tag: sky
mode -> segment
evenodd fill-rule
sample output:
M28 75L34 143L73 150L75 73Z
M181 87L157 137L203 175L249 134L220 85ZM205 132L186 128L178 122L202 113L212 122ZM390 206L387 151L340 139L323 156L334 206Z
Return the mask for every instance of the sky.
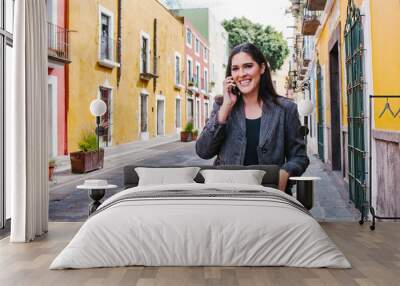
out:
M266 25L270 25L274 27L279 31L283 33L285 37L292 37L293 30L286 27L293 25L293 19L291 14L285 14L285 10L290 6L290 0L179 0L183 7L184 8L188 8L209 7L218 20L231 19L234 17L239 17L243 16L254 22L260 23Z

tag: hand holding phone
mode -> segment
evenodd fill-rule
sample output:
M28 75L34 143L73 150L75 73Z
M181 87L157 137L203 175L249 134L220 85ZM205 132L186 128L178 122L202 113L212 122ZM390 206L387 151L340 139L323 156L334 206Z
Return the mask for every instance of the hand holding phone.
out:
M227 77L224 81L224 102L232 106L236 103L237 99L238 96L241 95L240 91L232 77Z
M241 95L241 93L239 89L236 84L234 84L231 89L231 91L234 95L239 96Z
M224 96L223 103L220 109L218 121L222 123L226 122L227 119L234 106L237 101L238 97L240 94L240 92L234 81L232 77L227 77L224 81Z

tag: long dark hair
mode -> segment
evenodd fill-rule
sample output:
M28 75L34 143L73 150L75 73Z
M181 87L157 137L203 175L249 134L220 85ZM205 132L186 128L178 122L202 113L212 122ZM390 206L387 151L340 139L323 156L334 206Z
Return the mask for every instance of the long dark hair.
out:
M268 63L265 57L258 47L253 44L249 43L245 43L238 45L232 49L231 53L228 60L228 65L226 71L226 78L232 75L231 73L232 59L237 53L243 52L251 56L253 60L259 64L260 66L265 65L265 72L261 76L260 80L260 84L258 97L259 101L260 99L266 104L273 102L276 104L279 104L277 100L279 96L275 90L274 86L272 82L271 75Z

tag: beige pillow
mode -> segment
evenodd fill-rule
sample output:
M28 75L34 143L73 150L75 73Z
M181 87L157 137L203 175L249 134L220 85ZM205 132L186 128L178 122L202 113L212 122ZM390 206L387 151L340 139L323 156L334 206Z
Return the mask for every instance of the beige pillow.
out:
M204 178L206 183L233 183L242 184L261 185L264 176L266 172L262 170L223 170L210 169L206 170L201 170L200 173Z
M197 174L200 169L199 167L193 167L171 168L154 168L138 167L134 169L137 173L139 178L138 186L159 185L172 184L195 183L193 179L195 178Z

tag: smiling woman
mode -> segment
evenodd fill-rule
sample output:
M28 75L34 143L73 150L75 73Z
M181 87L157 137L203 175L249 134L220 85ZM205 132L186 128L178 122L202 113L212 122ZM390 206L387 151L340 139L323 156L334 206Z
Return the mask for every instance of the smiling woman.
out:
M286 188L289 176L299 176L304 172L309 163L303 138L299 131L300 123L296 104L285 98L278 95L275 90L272 82L268 63L259 49L254 44L246 43L235 47L230 55L224 83L224 97L217 98L211 115L196 144L196 152L202 159L210 159L217 155L214 165L256 165L260 164L271 165L277 165L281 168L280 175L279 189L291 193L290 188Z

